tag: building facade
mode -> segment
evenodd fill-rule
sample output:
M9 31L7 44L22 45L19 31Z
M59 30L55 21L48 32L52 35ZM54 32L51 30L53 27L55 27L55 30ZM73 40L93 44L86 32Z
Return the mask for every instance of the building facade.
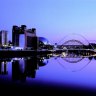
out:
M36 35L36 29L34 28L30 29L29 29L25 31L25 48L36 50L38 49L38 45L39 41L37 36Z
M25 49L31 49L36 50L38 47L38 37L36 35L36 29L34 28L30 29L26 29L26 25L21 25L21 27L15 26L13 26L12 33L12 40L13 46L18 47L23 47ZM21 35L22 35L22 36L21 37Z
M13 46L15 46L19 47L19 45L20 35L24 34L24 33L26 29L26 25L21 25L21 27L15 26L13 26L12 31L12 40Z
M7 40L7 31L5 30L1 30L0 33L0 46L7 45L8 41Z

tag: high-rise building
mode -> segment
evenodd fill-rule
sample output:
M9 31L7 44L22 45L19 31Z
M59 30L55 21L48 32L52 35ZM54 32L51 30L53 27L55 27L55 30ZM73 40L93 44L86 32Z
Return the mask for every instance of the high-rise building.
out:
M19 46L19 30L18 26L13 26L12 31L12 40L13 46Z
M22 47L26 49L27 48L29 48L35 50L38 48L38 42L39 44L38 40L39 41L37 36L36 35L36 29L34 28L30 29L26 29L26 25L21 25L21 27L15 26L13 26L12 33L12 40L13 46L20 47Z
M7 45L8 41L7 43L7 31L5 30L1 30L0 33L0 46L5 45Z
M20 35L22 35L22 34L25 35L24 33L26 29L26 25L21 25L21 27L18 27L18 26L13 26L13 29L12 29L12 43L13 43L13 46L19 46L20 44L19 43L23 41L20 41ZM20 42L19 41L20 41Z
M39 41L37 36L36 35L36 29L34 28L30 29L29 29L25 31L25 48L29 48L30 50L30 48L34 50L37 50L38 49L38 45Z

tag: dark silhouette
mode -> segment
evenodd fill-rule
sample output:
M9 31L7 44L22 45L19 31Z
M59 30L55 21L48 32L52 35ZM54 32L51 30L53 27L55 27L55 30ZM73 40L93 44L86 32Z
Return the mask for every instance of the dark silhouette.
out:
M14 80L18 80L25 81L26 80L26 76L27 77L35 78L36 74L36 70L40 69L39 68L39 67L44 66L46 65L44 61L43 63L44 59L42 61L42 57L37 58L39 57L35 56L32 56L34 57L29 57L26 59L21 60L23 59L20 60L13 60L12 65L12 79Z
M7 68L7 62L5 61L6 62L2 61L4 62L0 61L0 74L5 75L9 74L8 73Z

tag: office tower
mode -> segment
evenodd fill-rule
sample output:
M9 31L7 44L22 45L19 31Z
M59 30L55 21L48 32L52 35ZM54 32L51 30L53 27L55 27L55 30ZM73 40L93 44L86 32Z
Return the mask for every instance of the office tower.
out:
M26 25L21 25L21 29L20 34L24 34L25 31L27 27Z
M13 46L20 46L20 42L24 42L26 41L21 41L20 38L22 38L21 35L26 35L24 34L26 29L26 25L21 25L21 27L15 26L13 26L12 33L12 40ZM23 37L24 39L24 36ZM24 45L25 47L25 44Z
M18 26L13 26L12 31L12 40L13 46L19 46L19 30Z
M0 46L5 45L7 45L7 31L5 30L1 30L0 33Z
M38 42L39 44L38 39L38 37L36 35L36 29L34 28L30 29L29 29L25 31L25 48L34 49L32 50L37 50L38 48Z
M15 26L13 26L12 33L12 40L13 46L21 47L25 48L29 48L35 50L38 48L38 37L36 35L36 29L34 28L30 29L26 29L26 25L21 25L21 27Z

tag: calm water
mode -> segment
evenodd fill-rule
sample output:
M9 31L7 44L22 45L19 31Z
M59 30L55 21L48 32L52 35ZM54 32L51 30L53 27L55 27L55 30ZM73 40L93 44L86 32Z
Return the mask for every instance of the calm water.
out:
M94 58L94 56L92 59L88 58L70 58L52 57L48 57L50 58L45 57L41 57L33 56L34 57L22 58L23 59L18 58L10 59L7 63L5 62L1 62L0 67L0 80L1 80L0 84L4 84L5 87L7 85L8 88L10 88L10 85L16 85L22 88L31 87L33 88L37 86L41 88L43 86L44 86L42 90L46 87L47 87L49 91L49 89L52 88L52 91L54 88L58 88L55 90L65 90L66 88L71 90L72 89L79 89L92 91L92 92L96 90L96 61ZM35 92L37 90L36 88Z

